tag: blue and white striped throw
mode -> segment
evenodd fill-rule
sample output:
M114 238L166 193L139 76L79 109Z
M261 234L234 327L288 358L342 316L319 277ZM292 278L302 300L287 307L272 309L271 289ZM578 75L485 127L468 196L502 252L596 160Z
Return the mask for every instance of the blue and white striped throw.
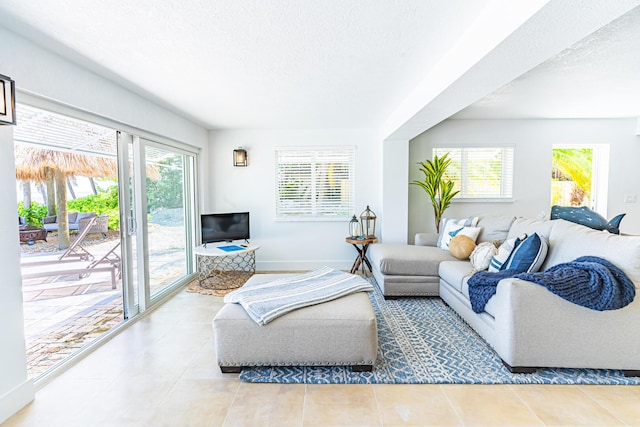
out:
M371 283L356 275L335 270L327 267L302 274L286 277L272 281L238 289L224 296L224 303L238 303L242 305L250 317L260 325L264 325L278 317L296 309L329 301L354 293L364 291L374 291Z

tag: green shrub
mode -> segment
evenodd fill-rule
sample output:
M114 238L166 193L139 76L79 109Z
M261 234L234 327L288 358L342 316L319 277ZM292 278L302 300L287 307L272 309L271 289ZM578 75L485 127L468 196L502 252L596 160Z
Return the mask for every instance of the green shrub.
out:
M95 195L91 195L84 197L68 201L68 212L94 212L98 215L108 215L109 219L108 218L109 229L115 230L119 229L118 189L116 185L109 187L106 191L102 191Z
M96 195L92 195L68 201L68 212L94 212L98 215L108 215L108 228L112 230L119 230L119 224L118 193L118 188L114 185ZM27 224L38 226L42 226L42 220L47 214L47 206L41 205L36 202L32 202L30 209L25 209L22 201L18 203L18 215L26 218Z
M42 226L43 222L42 220L47 214L47 206L41 205L36 202L32 202L29 209L24 209L24 202L20 201L18 204L18 215L24 217L26 220L27 224L35 226Z

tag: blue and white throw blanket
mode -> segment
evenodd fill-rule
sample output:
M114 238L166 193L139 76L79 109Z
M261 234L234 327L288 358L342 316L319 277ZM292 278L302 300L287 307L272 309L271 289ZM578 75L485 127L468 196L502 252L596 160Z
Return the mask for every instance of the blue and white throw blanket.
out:
M517 274L513 271L507 270L492 273L485 271L475 273L468 281L470 302L474 312L479 313L483 311L487 302L495 293L499 281L505 278L516 278L536 283L545 287L555 294L573 303L599 311L619 309L630 303L635 298L635 285L623 271L608 261L598 257L590 256L583 256L573 261L556 265L543 272Z
M278 317L296 309L329 301L357 292L368 291L374 291L371 283L356 275L335 270L327 267L299 275L285 277L272 281L238 289L224 296L224 303L238 303L242 305L250 317L260 325L264 325Z

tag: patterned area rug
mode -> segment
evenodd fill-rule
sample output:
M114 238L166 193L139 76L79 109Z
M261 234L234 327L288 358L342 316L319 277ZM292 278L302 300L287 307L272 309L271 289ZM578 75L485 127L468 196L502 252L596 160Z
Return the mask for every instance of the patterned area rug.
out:
M369 294L378 320L379 349L376 363L372 372L353 372L347 367L264 367L244 368L240 375L241 380L249 382L298 383L428 383L489 384L640 384L640 377L624 377L621 371L577 369L542 369L532 374L511 374L503 365L496 353L451 309L438 298L408 298L392 300L384 300L376 285L376 291Z

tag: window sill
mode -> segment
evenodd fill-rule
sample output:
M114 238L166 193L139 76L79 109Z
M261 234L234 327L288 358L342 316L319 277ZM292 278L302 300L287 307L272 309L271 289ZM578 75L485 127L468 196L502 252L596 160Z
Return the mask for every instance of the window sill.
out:
M455 198L450 202L455 203L512 203L515 201L514 198Z

